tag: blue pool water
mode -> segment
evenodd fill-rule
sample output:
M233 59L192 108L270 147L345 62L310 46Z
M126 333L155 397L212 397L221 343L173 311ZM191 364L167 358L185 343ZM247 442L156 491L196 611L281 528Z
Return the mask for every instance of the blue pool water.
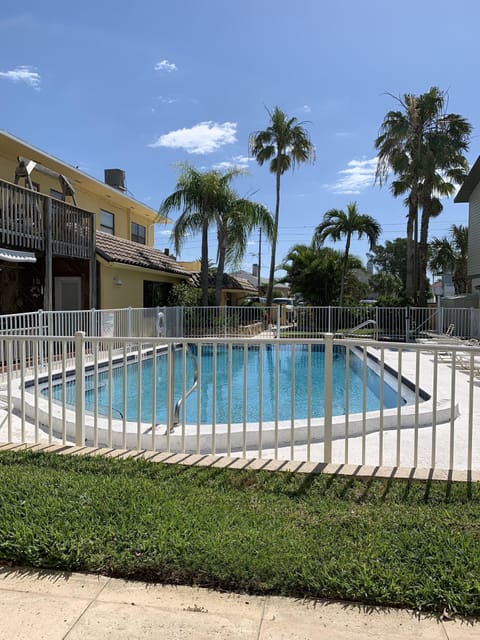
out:
M258 422L260 399L260 348L232 348L232 368L231 416L228 415L228 348L218 347L216 361L217 383L214 395L213 376L214 357L211 346L203 346L201 361L201 386L186 399L186 423L197 423L197 405L199 392L201 409L200 423L211 423L215 408L215 423L242 422L244 405L246 405L246 422ZM292 367L294 371L294 418L300 419L308 417L308 348L303 345L279 345L277 362L277 348L263 348L262 421L289 420L292 415ZM137 421L138 363L132 362L127 365L126 378L126 406L124 406L124 379L123 366L115 366L112 373L112 417L117 419L125 415L128 421ZM310 416L323 418L324 372L324 349L315 345L311 352L311 401ZM333 415L346 414L346 366L345 349L335 346L333 378ZM168 372L166 354L158 354L156 358L156 390L155 423L167 423ZM363 362L351 352L350 361L348 404L350 414L363 411ZM141 362L141 422L152 423L153 358L147 358ZM366 411L380 409L380 378L371 368L367 367ZM108 415L109 392L108 370L98 371L98 414ZM175 403L182 395L183 354L178 350L175 355ZM85 405L87 411L94 411L94 380L92 372L85 377ZM384 388L384 409L397 406L397 391L385 383ZM194 374L194 358L186 357L186 390L192 386ZM67 404L75 405L75 380L69 380L65 390ZM61 384L54 384L52 391L53 400L61 401L64 391ZM278 400L275 396L275 381L278 370ZM246 399L243 391L246 378ZM278 416L275 408L278 401Z

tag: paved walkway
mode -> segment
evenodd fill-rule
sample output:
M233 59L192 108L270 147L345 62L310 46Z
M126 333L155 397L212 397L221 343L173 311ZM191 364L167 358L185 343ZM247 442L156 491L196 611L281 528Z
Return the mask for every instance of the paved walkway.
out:
M480 638L480 624L462 620L449 620L431 616L419 616L410 611L368 607L339 602L307 601L276 597L259 597L180 586L152 585L77 573L65 573L3 567L0 572L0 640L110 640L190 639L197 640L318 640L364 640L368 639L463 640Z

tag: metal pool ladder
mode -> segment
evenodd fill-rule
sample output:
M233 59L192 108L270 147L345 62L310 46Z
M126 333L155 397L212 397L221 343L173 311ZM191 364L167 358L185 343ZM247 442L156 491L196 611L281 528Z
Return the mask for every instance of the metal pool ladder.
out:
M186 400L193 392L198 386L198 366L197 359L193 353L190 344L187 344L187 355L189 355L192 360L194 364L194 378L192 386L188 390L185 394L180 397L175 406L174 413L173 421L169 431L172 431L178 426L179 422L179 417L184 398Z

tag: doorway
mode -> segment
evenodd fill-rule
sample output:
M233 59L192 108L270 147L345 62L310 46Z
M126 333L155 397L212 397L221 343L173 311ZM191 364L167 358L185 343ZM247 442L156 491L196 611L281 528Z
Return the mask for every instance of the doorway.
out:
M81 310L81 277L76 276L74 277L55 277L55 306L55 310L59 311L74 310Z

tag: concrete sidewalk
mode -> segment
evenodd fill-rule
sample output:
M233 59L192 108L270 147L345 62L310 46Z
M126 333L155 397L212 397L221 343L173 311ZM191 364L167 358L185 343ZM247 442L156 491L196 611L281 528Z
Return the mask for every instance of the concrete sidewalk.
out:
M180 586L153 585L91 575L2 567L0 571L0 640L78 640L114 639L119 640L181 639L306 640L326 639L331 640L397 639L460 640L480 638L480 625L460 620L442 620L433 616L418 616L410 611L361 606L347 603L320 601L316 602L277 597L258 597Z

